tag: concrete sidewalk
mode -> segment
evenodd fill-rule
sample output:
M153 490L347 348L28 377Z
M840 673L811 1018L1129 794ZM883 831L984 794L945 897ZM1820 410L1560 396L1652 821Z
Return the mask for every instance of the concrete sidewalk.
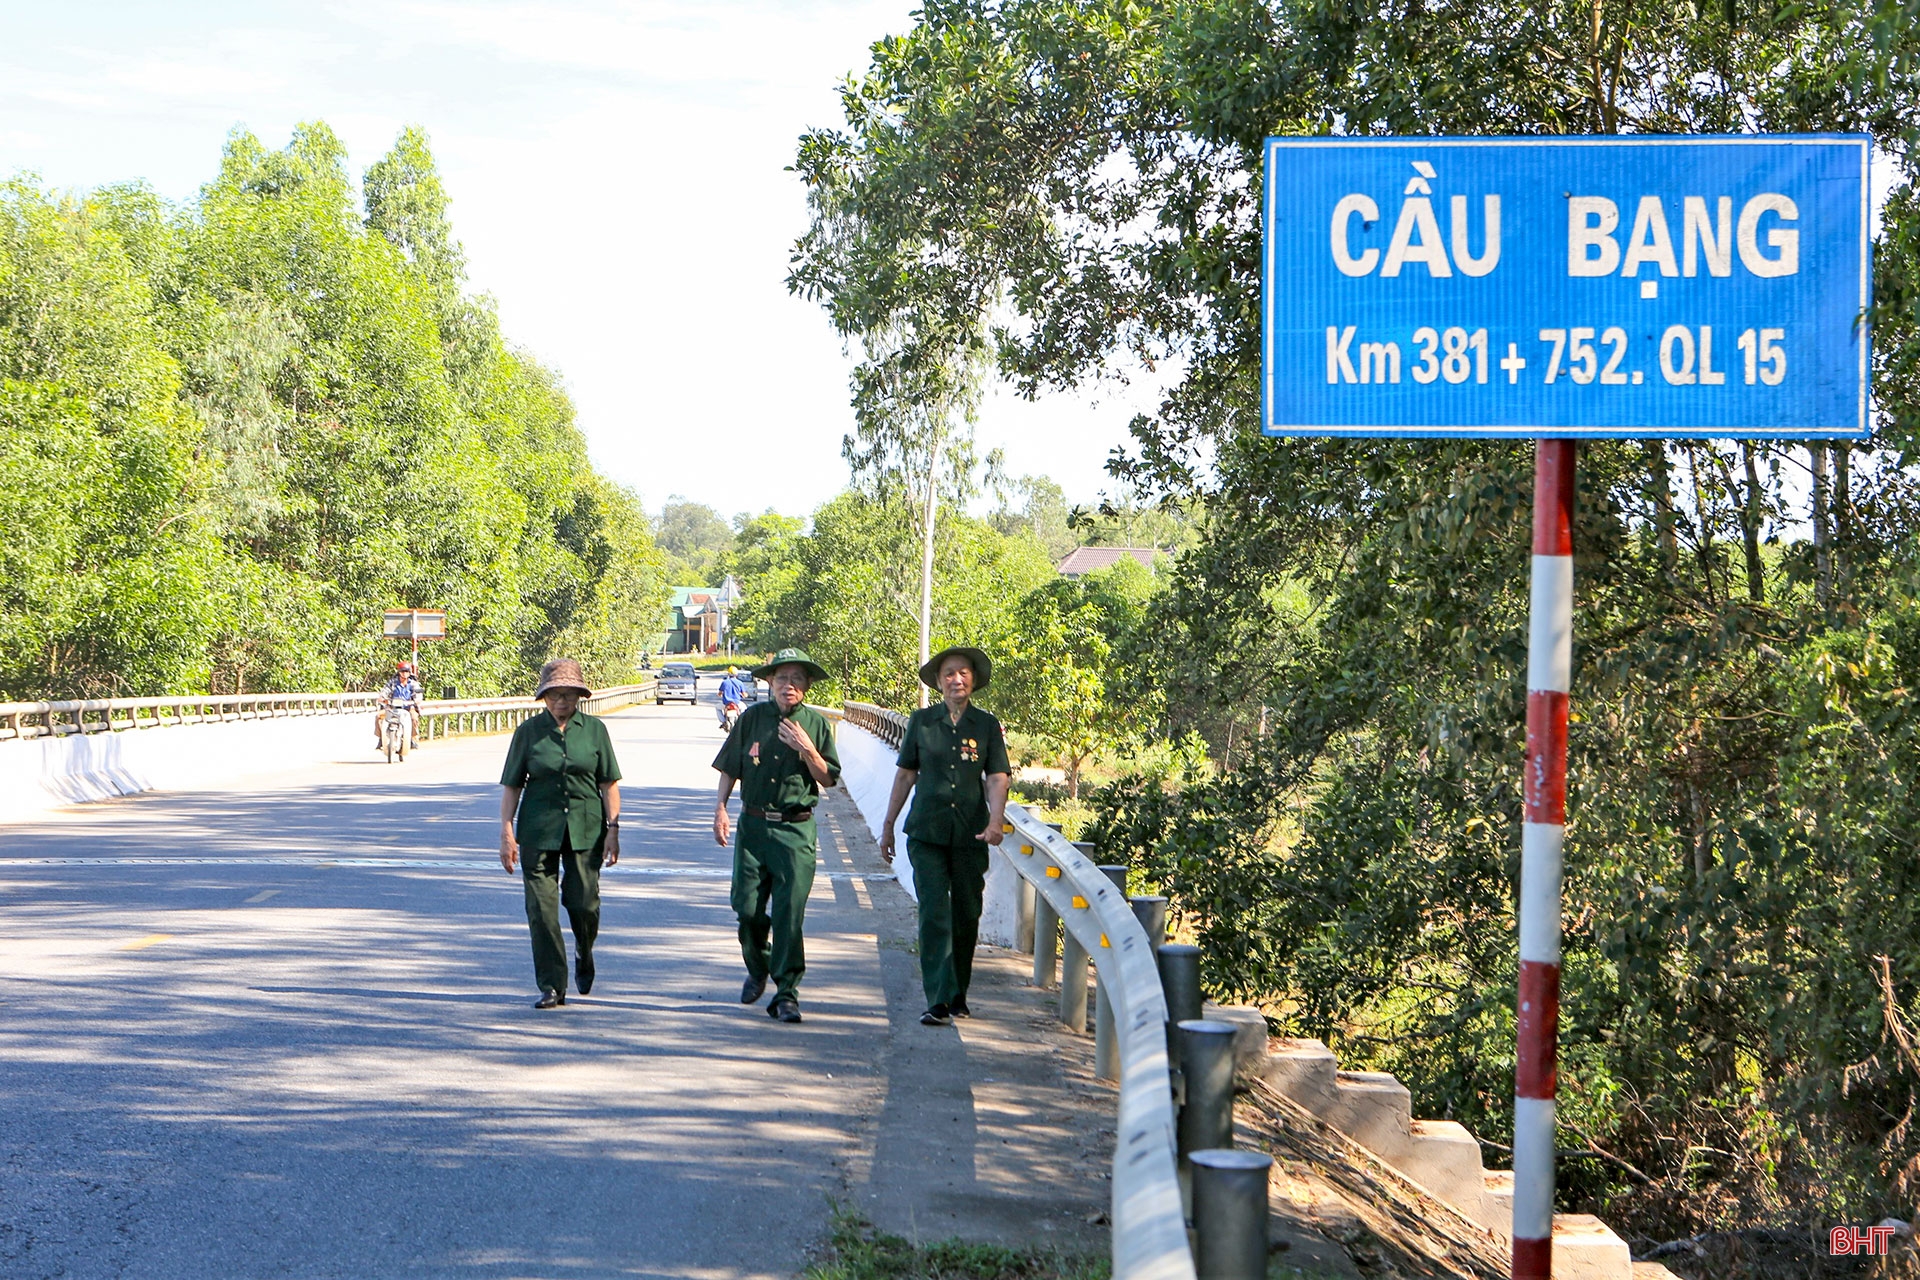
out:
M1103 1254L1109 1250L1107 1219L1117 1091L1091 1077L1091 1039L1070 1034L1056 1019L1056 995L1030 986L1031 958L984 946L978 954L969 1001L976 1015L945 1028L921 1026L918 1019L926 1004L920 981L914 904L896 883L872 882L872 909L889 1032L880 1068L885 1094L860 1146L867 1156L850 1170L854 1205L880 1229L922 1244L947 1238ZM823 861L838 856L836 869L871 872L886 869L867 825L844 791L836 790L822 802Z

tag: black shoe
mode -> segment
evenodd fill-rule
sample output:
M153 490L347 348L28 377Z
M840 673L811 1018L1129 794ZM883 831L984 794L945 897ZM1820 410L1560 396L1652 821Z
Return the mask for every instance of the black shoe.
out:
M933 1004L920 1017L921 1024L931 1026L948 1026L952 1024L952 1010L946 1004Z
M577 956L575 970L576 985L579 994L586 995L590 993L596 974L595 966L591 953L584 953Z
M797 1001L790 997L778 997L769 1005L768 1015L783 1023L800 1023L802 1018Z
M949 1011L954 1018L970 1018L971 1014L969 1007L964 999L956 999L949 1007Z
M551 989L543 990L539 999L533 1007L541 1010L554 1008L565 1004L565 997L563 993Z
M766 989L767 983L767 977L756 978L749 976L743 983L740 996L740 1003L749 1005L757 1002Z

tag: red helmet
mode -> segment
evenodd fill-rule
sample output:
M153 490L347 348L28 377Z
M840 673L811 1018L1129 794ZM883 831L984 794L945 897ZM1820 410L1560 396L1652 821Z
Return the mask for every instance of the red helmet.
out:
M406 660L399 660L396 665L398 671L410 673L413 669L412 664Z

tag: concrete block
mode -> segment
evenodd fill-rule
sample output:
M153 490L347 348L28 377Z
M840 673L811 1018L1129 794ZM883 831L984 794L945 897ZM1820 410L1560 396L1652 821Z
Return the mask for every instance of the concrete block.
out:
M1277 1038L1269 1041L1266 1055L1250 1069L1278 1092L1316 1117L1326 1122L1334 1103L1337 1063L1334 1054L1319 1039Z
M1464 1125L1452 1121L1415 1119L1410 1122L1411 1150L1397 1164L1398 1170L1472 1221L1479 1223L1485 1218L1484 1170L1479 1142Z
M1678 1276L1659 1262L1651 1261L1634 1261L1632 1265L1632 1280L1679 1280Z
M1234 1050L1237 1071L1257 1072L1258 1065L1267 1051L1268 1029L1264 1015L1256 1008L1241 1006L1221 1006L1207 1001L1203 1006L1202 1018L1233 1023L1236 1028Z
M1389 1073L1337 1071L1334 1100L1325 1121L1385 1162L1396 1167L1412 1148L1410 1091Z
M1484 1216L1480 1219L1484 1225L1502 1237L1511 1239L1514 1193L1514 1179L1511 1170L1485 1170L1483 1174L1483 1194Z
M1582 1214L1556 1214L1553 1225L1552 1280L1635 1280L1634 1266L1627 1243L1596 1217Z

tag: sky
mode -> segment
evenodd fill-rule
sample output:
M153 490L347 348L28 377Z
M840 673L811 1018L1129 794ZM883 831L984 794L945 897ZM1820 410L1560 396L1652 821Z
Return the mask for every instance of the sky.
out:
M325 120L346 143L357 176L410 124L429 132L469 261L470 287L496 296L507 338L562 374L598 468L638 490L650 510L678 494L721 510L806 514L848 483L839 443L851 426L847 381L853 362L817 305L789 296L784 283L792 241L806 229L805 194L787 166L803 131L840 123L836 88L878 38L908 29L913 0L631 0L627 3L395 0L47 4L0 0L0 176L29 172L63 190L138 179L180 202L215 175L227 133L243 127L277 149L300 121ZM981 449L1004 448L1009 474L1049 474L1081 503L1112 487L1102 466L1153 389L1141 386L1025 401L1001 391L987 397L976 433Z

